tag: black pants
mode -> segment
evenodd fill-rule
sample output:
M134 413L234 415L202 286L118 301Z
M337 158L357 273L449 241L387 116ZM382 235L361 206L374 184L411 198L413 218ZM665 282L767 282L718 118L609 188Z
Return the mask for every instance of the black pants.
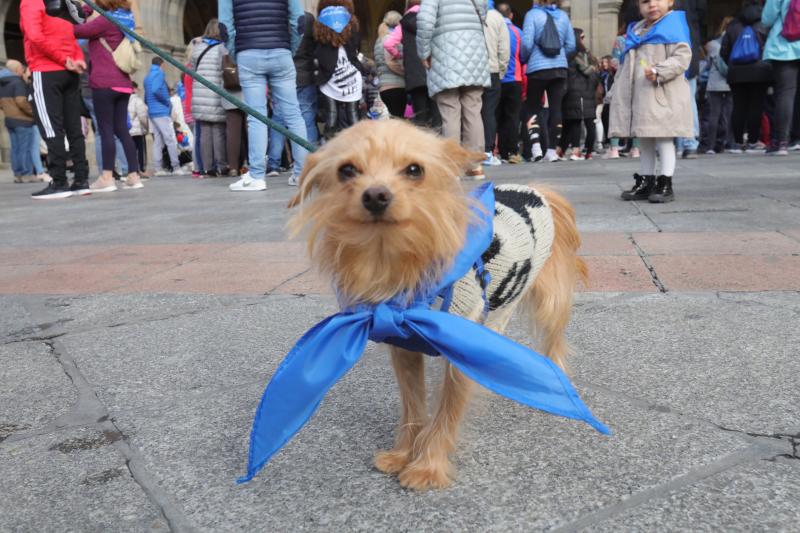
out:
M601 119L603 126L604 133L604 137L602 140L603 144L607 144L609 141L609 135L610 113L610 104L604 104L602 110L601 115Z
M146 168L147 155L146 150L146 135L137 135L132 137L136 150L138 162L138 168L143 172Z
M245 156L248 152L246 120L246 116L244 112L238 109L226 110L226 143L228 164L230 168L239 171L244 165Z
M540 125L548 130L548 147L553 148L559 145L562 128L562 104L567 88L567 81L564 77L545 80L537 79L529 75L528 79L527 98L526 103L528 112L526 118L538 113L542 108L542 96L547 93L549 112L549 119L547 124Z
M733 98L731 92L723 92L709 91L707 95L705 110L707 114L707 123L702 132L700 145L707 150L711 149L720 152L724 149L727 139L730 127L730 122L733 106Z
M590 155L593 151L596 138L596 129L593 118L585 119L569 119L565 120L565 125L566 133L562 137L560 145L562 149L566 151L567 147L580 148L582 133L582 129L585 125L586 130L585 149L586 154Z
M731 90L733 98L732 126L735 142L742 145L745 131L748 135L748 143L754 143L759 142L761 117L764 110L765 99L769 85L761 83L751 84L731 84Z
M798 90L798 81L800 78L800 60L792 61L772 61L774 78L774 85L776 105L776 123L775 127L776 133L773 137L780 142L788 142L793 119L796 94Z
M441 117L434 101L429 96L427 86L422 86L406 92L411 99L414 115L411 121L417 125L423 127L437 128L441 126Z
M481 114L484 128L485 144L485 152L493 152L497 135L497 118L496 114L501 96L501 86L499 74L491 73L491 87L485 88L483 93Z
M358 120L358 101L354 102L340 102L320 93L325 128L324 135L326 139L330 139L337 133L355 124Z
M81 113L83 105L80 93L80 82L77 74L65 70L49 72L32 72L34 96L33 105L38 128L48 147L48 171L58 185L66 183L66 162L71 159L76 182L88 181L89 167L85 151L85 141L81 126ZM69 151L65 146L65 139L69 144ZM113 141L113 133L109 138ZM113 156L110 161L114 161Z
M407 100L407 96L404 88L394 88L381 91L380 94L382 100L386 106L389 113L392 117L398 118L402 118L404 117Z
M518 82L501 83L500 101L498 105L496 114L497 118L499 139L499 149L501 158L508 159L508 157L519 153L520 112L522 105L522 84Z
M92 89L92 94L98 126L100 130L102 151L103 171L113 171L116 158L115 136L120 139L128 165L128 173L138 172L139 168L135 145L130 135L127 123L129 119L127 109L130 95L109 89Z

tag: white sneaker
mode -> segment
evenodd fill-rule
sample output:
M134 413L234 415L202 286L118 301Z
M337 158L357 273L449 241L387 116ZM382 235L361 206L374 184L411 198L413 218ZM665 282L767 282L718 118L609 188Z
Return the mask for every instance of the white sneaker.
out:
M191 174L191 171L183 167L179 167L178 169L174 171L172 175L177 176L186 176Z
M157 170L154 174L154 176L159 177L171 176L170 172L166 171L167 170L159 169L161 170Z
M246 192L244 191L252 192L263 191L268 188L264 179L253 179L248 172L243 175L241 179L229 186L229 190L236 192Z
M287 184L290 186L297 187L299 183L298 176L296 175L291 175L288 179Z
M542 148L540 143L536 143L532 145L532 160L535 161L539 161L543 156Z
M280 172L278 170L274 170L274 169L269 171L264 175L267 177L276 177L280 176Z
M574 153L568 158L572 161L584 161L585 159L585 157L581 155L575 154Z
M561 159L556 152L555 149L548 149L544 157L544 160L548 162L557 162L561 160Z
M498 166L502 164L500 160L492 153L490 152L485 152L486 158L483 162L484 167L485 166Z

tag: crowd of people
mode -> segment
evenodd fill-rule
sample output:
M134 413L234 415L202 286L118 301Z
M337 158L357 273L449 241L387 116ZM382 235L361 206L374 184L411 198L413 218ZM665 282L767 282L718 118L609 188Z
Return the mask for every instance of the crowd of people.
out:
M483 163L468 171L465 176L482 180L485 166L530 162L584 161L602 152L604 158L641 157L641 168L624 200L671 201L676 158L724 152L781 155L800 148L800 0L745 0L738 14L726 17L713 37L703 44L701 28L706 19L706 0L636 0L622 15L623 23L606 56L599 58L588 48L585 32L574 26L557 1L534 2L527 13L515 13L509 4L483 0L406 0L404 12L387 11L368 50L363 50L362 27L351 0L320 0L314 13L304 11L299 0L218 0L219 14L187 48L185 65L283 126L296 137L321 144L358 120L408 119L485 154ZM11 59L0 73L0 100L10 137L15 180L48 182L33 198L56 198L145 187L141 181L152 175L192 175L196 177L236 177L231 191L264 191L267 178L286 173L288 184L296 186L308 151L260 121L186 74L170 88L161 58L152 59L141 90L130 76L138 68L138 45L112 22L72 0L61 0L57 11L38 0L21 0L20 17L27 66ZM128 0L96 0L120 25L137 28ZM85 138L89 128L94 131L99 177L90 184ZM152 135L152 157L147 157L148 135ZM40 144L46 146L46 170L41 157Z

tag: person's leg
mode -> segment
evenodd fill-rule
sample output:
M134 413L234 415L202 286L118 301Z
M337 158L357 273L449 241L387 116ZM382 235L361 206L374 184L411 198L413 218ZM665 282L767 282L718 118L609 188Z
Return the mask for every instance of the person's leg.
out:
M241 135L242 117L241 112L237 109L226 110L226 136L228 163L231 170L236 171L240 168L239 162L240 160L241 140Z
M317 89L315 85L309 85L302 87L298 87L297 90L298 101L300 106L300 111L306 125L307 136L307 140L317 146L319 139L319 134L316 122L317 108ZM399 89L404 96L404 89Z
M120 168L125 175L132 176L138 180L139 167L137 154L135 145L129 132L128 123L129 116L127 112L130 95L123 93L116 93L114 104L114 134L122 148L122 151L126 165Z
M656 172L656 138L640 138L640 171L642 176L653 176Z
M169 117L150 117L150 123L152 124L153 142L153 152L154 172L162 172L165 170L163 164L163 151L165 144L165 140L163 136L162 130L165 126L165 121L171 124Z
M99 128L102 148L102 165L101 169L103 173L104 177L110 178L114 166L116 155L116 146L114 134L115 129L114 124L114 91L110 89L92 89L92 95Z
M519 148L520 112L522 104L521 83L515 82L502 84L501 95L501 100L498 111L499 123L499 140L501 157L508 158L519 153Z
M202 127L199 121L196 121L194 125L195 134L194 139L193 153L194 163L194 170L202 174L205 170L204 162L202 156L201 142L202 138Z
M788 143L792 119L794 115L794 105L798 84L798 74L800 71L800 60L792 61L773 61L774 82L774 92L776 104L776 109L775 113L776 117L776 133L775 137L779 143Z
M672 138L660 138L654 140L660 161L660 175L671 177L674 176L676 165L676 148Z
M221 122L213 123L213 144L214 156L217 162L218 172L223 172L227 173L229 169L226 141L226 128L225 123Z
M69 72L67 78L63 93L64 109L64 127L69 146L68 156L73 165L74 185L88 185L89 167L85 149L85 139L82 127L82 113L80 81L79 75Z
M41 140L41 136L37 126L35 123L29 127L31 134L30 156L35 174L40 177L46 174L42 162L40 146Z
M555 79L548 82L546 88L548 99L550 117L548 122L549 146L557 146L561 137L562 127L562 104L567 88L567 79Z
M9 138L11 146L11 160L12 170L15 177L20 179L24 178L29 179L33 172L32 165L30 159L30 144L32 140L32 135L29 127L22 126L20 127L8 127Z
M162 130L162 136L166 145L172 168L173 168L173 173L177 174L181 173L181 167L178 156L178 148L176 136L173 124L170 117L164 117L168 119L167 126L168 124L168 131Z
M93 99L90 97L81 97L90 115L94 134L95 158L98 171L102 172L103 165L102 160L102 150L100 136L100 130L97 121Z
M404 114L406 102L406 96L404 88L395 88L381 91L380 93L381 99L385 104L390 115L396 118L402 118Z
M481 114L482 104L482 100L484 89L481 87L465 87L460 89L460 95L462 122L462 143L466 148L479 152L485 147L486 137L484 131L484 125L483 118ZM492 145L494 142L494 134L492 140ZM493 117L494 112L490 113Z
M461 143L461 110L460 99L457 88L439 92L434 98L441 114L442 120L442 136L449 138Z
M721 94L720 114L718 126L718 133L715 148L718 152L722 152L727 146L731 128L730 126L731 116L733 105L733 100L731 92L729 91Z
M721 118L723 102L723 95L726 93L716 92L707 92L708 98L706 104L707 122L703 131L701 144L705 150L713 150L716 143L718 132L718 128Z
M418 126L423 127L429 127L431 124L431 115L430 100L427 87L417 87L409 92L411 98L414 114L411 121Z
M697 77L688 80L690 88L691 103L690 104L692 109L694 134L692 137L682 138L678 138L678 147L682 152L689 151L696 151L699 145L697 138L699 130L699 120L696 96L697 88Z
M574 148L580 148L581 121L574 119L568 119L564 121L564 132L559 141L559 147L565 154L570 145Z
M120 137L115 137L115 147L116 165L121 175L126 175L131 172L127 161L125 157L125 149L124 144Z
M754 144L759 142L761 129L761 119L762 117L769 84L762 84L750 84L749 88L748 107L746 120L748 137L748 144Z
M733 140L736 145L742 145L744 141L744 134L749 106L747 101L749 93L745 84L731 84L731 92L733 99L733 106L731 118L731 126L733 133Z
M213 139L214 135L213 130L213 123L205 121L197 121L201 123L201 128L203 129L204 133L201 143L201 156L203 160L209 162L206 166L206 172L209 173L218 171L214 166Z
M800 72L798 72L798 89L795 93L794 111L793 114L792 126L790 134L790 141L794 144L800 145Z
M359 119L358 114L358 102L346 102L340 104L339 121L339 126L340 130L346 129L357 123Z
M270 93L277 114L281 116L285 122L288 130L296 136L307 140L307 133L305 123L301 114L296 89L296 72L290 50L281 49L267 50L266 59L266 75L269 83ZM307 150L296 142L292 141L292 154L294 161L294 178L299 177L304 165L305 159L308 154Z
M597 137L597 132L596 128L595 119L591 118L587 118L583 120L586 131L585 147L586 155L589 156L593 153L595 144Z
M146 168L145 140L144 135L139 135L135 136L131 136L136 148L138 167L142 173Z
M496 143L497 131L497 109L501 95L501 86L499 74L491 74L491 86L483 89L481 104L481 116L485 140L484 144L485 152L489 153L493 152Z

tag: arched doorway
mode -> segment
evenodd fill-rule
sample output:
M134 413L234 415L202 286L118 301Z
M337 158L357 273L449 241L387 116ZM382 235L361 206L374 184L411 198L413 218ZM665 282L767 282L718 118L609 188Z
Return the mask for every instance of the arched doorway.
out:
M4 35L5 59L15 59L23 62L25 61L23 41L23 35L20 26L19 19L20 17L19 12L20 0L14 0L6 7L3 25Z
M184 11L183 22L183 33L184 43L188 44L191 39L202 35L209 20L218 16L217 3L206 0L187 0Z

